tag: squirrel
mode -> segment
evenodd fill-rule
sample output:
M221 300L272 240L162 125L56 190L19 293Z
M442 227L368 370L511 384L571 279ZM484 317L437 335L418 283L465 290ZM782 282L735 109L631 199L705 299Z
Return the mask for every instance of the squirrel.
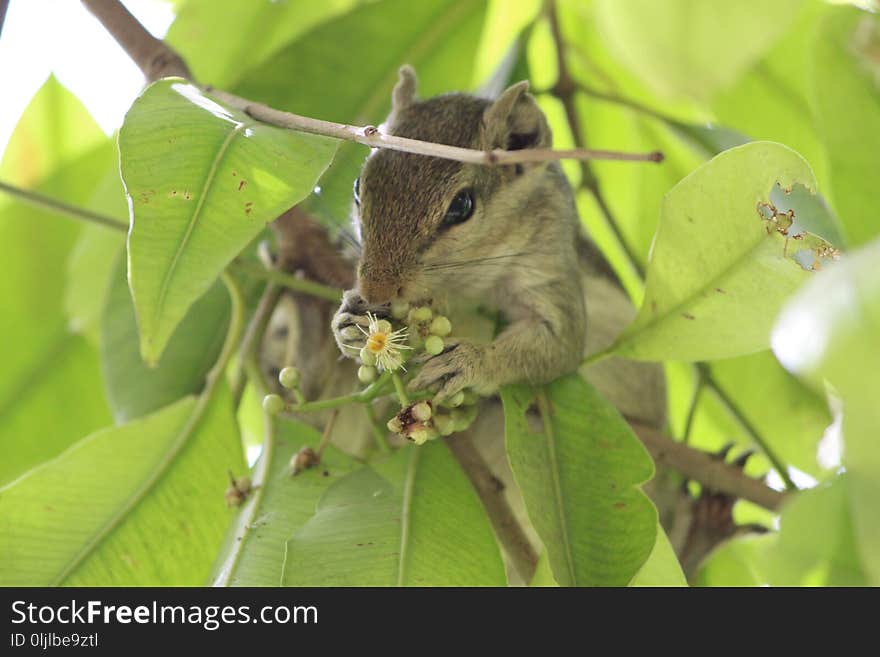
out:
M303 373L303 391L309 399L344 394L356 387L356 357L362 346L369 315L388 317L393 300L442 307L455 328L456 340L446 339L445 351L425 359L409 386L434 391L439 401L467 387L487 396L504 384L518 383L542 384L577 370L632 423L662 429L666 422L666 390L663 366L612 357L584 366L584 357L608 347L635 316L636 310L608 262L581 225L571 188L559 164L549 161L490 167L383 149L371 151L354 185L352 221L362 251L355 267L337 253L321 228L295 207L275 222L280 244L275 266L334 284L351 284L335 314L327 302L295 293L286 293L270 321L262 352L263 369L277 382L278 367L295 364ZM418 101L415 70L403 65L392 94L392 109L382 129L388 134L480 150L546 148L553 142L549 123L524 81L512 85L494 101L458 92ZM644 487L657 506L660 521L691 576L704 555L735 531L730 512L734 501L715 495L703 500L722 510L698 527L696 505L675 473L658 467L657 476ZM478 416L467 431L535 549L540 546L511 473L504 448L503 413L497 395L482 400ZM334 417L332 441L347 452L362 453L370 441L360 409L345 407ZM302 419L323 427L328 418L311 415ZM329 319L334 340L324 328Z
M544 384L577 369L586 354L608 346L634 315L632 304L599 250L583 232L570 186L558 162L540 162L490 167L383 149L371 152L354 187L354 226L362 244L355 288L347 292L331 324L341 353L352 358L363 344L362 332L347 327L367 325L367 313L386 317L390 301L431 302L445 308L460 337L479 309L500 314L506 325L495 337L485 328L449 344L442 353L427 360L410 384L411 389L436 388L438 401L468 387L484 395L510 383ZM546 148L553 142L547 119L523 81L512 85L493 101L462 93L451 93L424 100L416 100L417 79L412 67L402 66L392 96L392 111L384 126L388 134L480 150ZM659 366L612 359L585 371L588 379L628 417L659 427L665 422L665 387Z

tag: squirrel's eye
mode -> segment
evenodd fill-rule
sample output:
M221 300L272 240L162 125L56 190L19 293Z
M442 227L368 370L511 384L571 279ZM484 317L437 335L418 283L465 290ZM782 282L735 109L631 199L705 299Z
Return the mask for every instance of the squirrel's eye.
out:
M461 223L469 219L473 214L475 203L472 189L467 189L459 192L452 201L442 222L442 226L449 226Z
M357 205L360 205L359 184L359 178L356 178L353 185L353 192L354 200Z

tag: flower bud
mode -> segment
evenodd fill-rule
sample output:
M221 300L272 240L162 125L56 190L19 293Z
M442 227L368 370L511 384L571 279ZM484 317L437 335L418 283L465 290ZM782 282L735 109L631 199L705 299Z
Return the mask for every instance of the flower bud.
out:
M387 422L387 427L390 432L397 434L403 434L403 425L397 414Z
M375 367L366 365L363 365L358 368L357 374L359 381L364 384L368 384L374 382L377 377L377 371Z
M289 463L289 469L292 476L296 476L303 471L318 464L320 460L316 453L309 447L307 446L300 449L291 459Z
M383 333L391 333L393 329L391 324L388 320L382 319L376 322L376 331Z
M424 347L426 352L432 355L437 355L443 352L445 345L443 340L444 339L436 335L431 335L425 340Z
M430 403L426 401L422 401L413 405L410 410L413 417L417 420L423 423L431 419L432 415L432 409Z
M362 334L356 326L350 325L352 326L347 326L340 331L340 335L343 339L348 340L354 340L362 336Z
M278 394L268 394L263 398L262 405L265 412L270 415L276 415L282 412L285 408L285 402Z
M447 406L451 408L455 408L461 406L464 400L465 396L463 391L459 391L450 397L445 402Z
M469 427L477 417L477 407L475 406L466 406L454 409L451 412L455 428L455 432L463 431Z
M409 433L408 438L417 445L421 445L430 440L437 437L437 433L435 430L428 428L417 428Z
M300 380L300 373L295 367L284 367L279 374L279 381L282 386L287 389L291 389L296 388Z
M432 320L429 330L431 334L441 337L444 337L450 334L452 330L452 325L448 318L444 316L437 316Z
M359 354L360 359L364 366L375 366L377 361L376 356L369 348L365 346L361 350Z
M412 311L412 316L413 320L421 322L425 322L430 321L433 315L432 310L426 306L422 306L417 308Z
M390 311L391 315L396 319L404 319L407 315L410 309L410 306L408 302L401 300L396 300L391 302Z
M438 413L433 416L433 422L435 427L441 436L446 436L450 435L454 432L455 424L451 415L444 413Z

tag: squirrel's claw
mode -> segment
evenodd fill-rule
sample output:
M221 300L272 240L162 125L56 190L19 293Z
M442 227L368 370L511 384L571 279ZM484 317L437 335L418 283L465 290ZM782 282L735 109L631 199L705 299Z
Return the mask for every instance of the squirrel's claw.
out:
M466 388L473 386L479 382L479 373L481 358L479 348L464 342L453 345L442 353L427 360L418 373L408 386L411 391L439 388L434 398L435 404Z

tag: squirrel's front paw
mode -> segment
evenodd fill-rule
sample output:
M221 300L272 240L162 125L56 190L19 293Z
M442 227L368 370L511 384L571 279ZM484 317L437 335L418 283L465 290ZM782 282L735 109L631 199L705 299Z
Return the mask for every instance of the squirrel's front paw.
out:
M342 304L332 319L331 328L341 352L347 357L355 358L365 345L366 333L369 325L368 312L379 318L387 317L387 309L377 308L370 305L354 290L349 290L344 293Z
M462 342L448 346L444 352L427 360L413 380L408 384L411 391L438 388L434 401L439 402L466 388L475 387L482 387L485 383L483 375L483 353L481 349L469 343Z

